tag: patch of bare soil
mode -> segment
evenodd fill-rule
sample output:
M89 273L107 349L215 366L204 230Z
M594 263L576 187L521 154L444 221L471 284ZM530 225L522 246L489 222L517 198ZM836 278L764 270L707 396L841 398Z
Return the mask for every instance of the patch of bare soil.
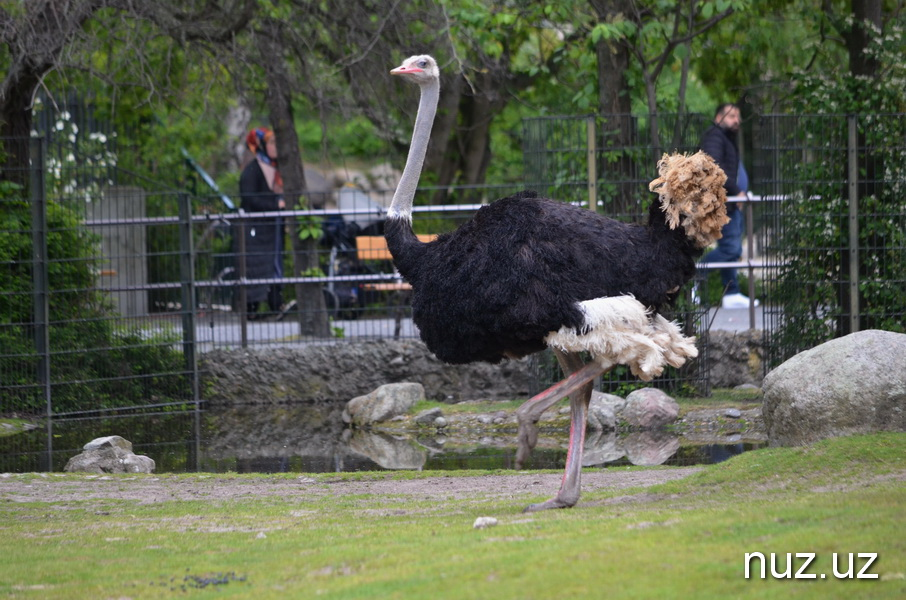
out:
M60 503L93 500L127 500L145 504L186 500L225 500L273 496L289 497L295 495L302 498L314 495L352 495L407 496L427 500L452 500L481 497L509 497L554 494L560 485L560 475L516 472L510 475L430 477L407 480L333 481L319 481L302 475L296 479L276 478L225 478L214 475L182 476L95 476L43 474L39 477L10 474L0 474L0 502L41 502ZM632 470L607 469L582 472L582 487L584 491L646 487L686 477L702 469L698 467L679 467L666 469Z

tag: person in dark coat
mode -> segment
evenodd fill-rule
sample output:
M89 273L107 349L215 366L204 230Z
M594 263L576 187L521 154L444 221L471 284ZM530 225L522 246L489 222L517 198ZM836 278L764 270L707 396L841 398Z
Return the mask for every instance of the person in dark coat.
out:
M730 220L722 229L722 236L717 242L717 247L703 257L702 262L737 262L742 256L742 238L745 227L744 214L735 200L745 199L748 187L748 177L740 158L738 147L737 136L741 122L740 110L737 105L730 103L723 103L716 110L713 123L704 134L701 143L701 150L710 155L726 174L727 178L724 186L728 197L727 214ZM749 298L740 292L735 268L720 269L724 293L721 306L726 309L748 308L750 302Z
M270 129L261 127L250 131L246 139L247 146L254 156L241 173L239 185L242 212L252 213L281 210L286 206L283 197L283 184L277 166L277 153L275 136ZM246 278L251 279L283 278L283 266L284 230L282 217L250 218L244 222L246 262ZM246 310L250 319L259 318L258 311L260 304L266 300L271 313L279 313L282 305L282 285L254 285L247 288L247 303Z

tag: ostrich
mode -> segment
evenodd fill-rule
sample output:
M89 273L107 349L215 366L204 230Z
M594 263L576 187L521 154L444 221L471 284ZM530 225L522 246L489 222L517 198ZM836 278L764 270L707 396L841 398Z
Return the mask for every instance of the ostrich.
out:
M705 154L665 156L658 164L660 177L649 186L660 195L650 208L647 226L621 223L581 208L524 191L482 207L470 221L428 243L421 242L412 230L412 204L428 145L440 91L438 64L431 56L412 56L390 72L420 86L420 98L409 154L387 214L384 235L398 271L412 286L412 316L424 343L442 361L454 364L482 361L496 363L552 348L567 378L526 402L518 411L521 447L531 447L533 426L544 412L563 397L570 396L571 422L566 467L560 489L553 499L526 507L526 511L571 507L578 501L585 426L593 379L617 364L627 364L635 375L646 381L660 374L666 364L678 367L698 353L693 338L684 337L677 326L656 312L672 303L695 271L694 259L719 235L726 218L723 172ZM589 352L593 359L585 365L580 352Z

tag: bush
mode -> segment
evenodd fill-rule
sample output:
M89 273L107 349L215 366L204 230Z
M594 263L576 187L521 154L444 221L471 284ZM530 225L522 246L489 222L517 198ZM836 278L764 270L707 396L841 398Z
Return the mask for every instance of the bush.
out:
M75 212L55 202L47 202L47 251L49 278L49 342L53 408L55 413L136 405L150 401L157 403L176 401L187 398L189 387L182 354L176 347L178 340L174 334L148 338L139 331L130 332L119 329L108 297L96 288L97 258L100 254L98 238L81 226L81 220ZM34 299L31 206L17 196L19 188L7 184L0 186L0 259L7 267L0 271L0 369L3 402L0 412L42 413L46 408L38 372L41 361L35 346Z

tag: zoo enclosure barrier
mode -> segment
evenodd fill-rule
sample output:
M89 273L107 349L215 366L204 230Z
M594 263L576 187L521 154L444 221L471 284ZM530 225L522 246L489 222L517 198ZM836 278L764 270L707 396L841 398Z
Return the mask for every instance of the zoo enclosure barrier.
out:
M74 168L60 176L35 168L27 200L11 194L0 198L0 246L11 269L0 291L0 411L63 416L134 407L171 409L200 403L199 355L213 350L249 347L271 348L304 343L348 343L394 336L394 306L363 290L363 284L395 278L390 263L361 265L352 259L348 243L334 239L311 247L321 271L255 281L237 279L233 235L244 217L224 210L219 196L189 195L113 168L102 173ZM878 127L879 116L764 116L748 123L746 151L754 188L765 202L749 204L748 258L738 266L762 271L749 279L762 303L766 369L810 346L865 326L894 329L904 321L904 180L903 115L886 116ZM438 233L455 228L484 203L527 187L549 196L595 208L617 218L638 221L646 213L653 155L665 148L693 151L702 121L660 120L660 134L674 136L654 148L645 119L604 116L529 120L524 123L525 181L508 185L419 190L414 223L421 233ZM317 221L365 229L378 223L391 190L335 198L308 198L318 208L265 214L289 220ZM250 322L236 306L236 289L257 283L281 283L288 304L300 286L314 286L324 305L307 300L285 314ZM707 307L681 299L675 312L690 333L700 336L704 357L708 350ZM704 359L658 382L658 386L708 388ZM539 386L558 377L553 359L538 356ZM607 391L621 391L635 384L627 374L601 383ZM58 163L40 157L46 147L35 141L33 164ZM400 337L416 337L410 319L403 319ZM292 273L293 252L286 246L284 272ZM445 194L449 204L429 204Z

